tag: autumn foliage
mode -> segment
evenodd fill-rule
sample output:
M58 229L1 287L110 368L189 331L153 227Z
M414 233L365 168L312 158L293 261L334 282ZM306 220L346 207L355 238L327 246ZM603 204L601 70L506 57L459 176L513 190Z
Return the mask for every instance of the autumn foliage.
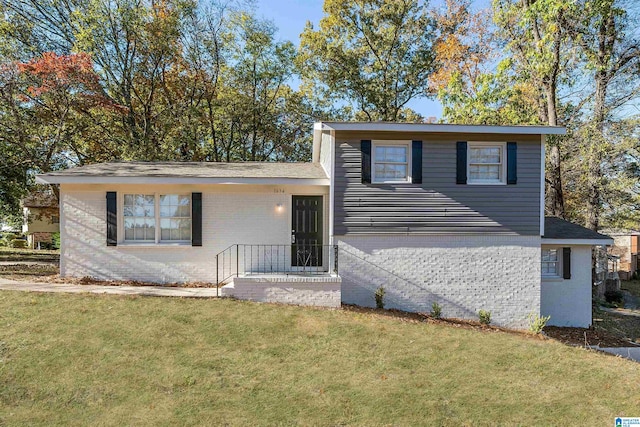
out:
M30 98L40 98L53 92L59 94L64 93L68 96L75 96L78 103L82 103L86 107L97 106L115 109L124 108L112 102L103 92L98 74L94 71L93 63L89 54L82 52L76 54L58 55L53 52L45 52L40 56L29 61L17 64L17 71L29 82L23 98L26 102Z

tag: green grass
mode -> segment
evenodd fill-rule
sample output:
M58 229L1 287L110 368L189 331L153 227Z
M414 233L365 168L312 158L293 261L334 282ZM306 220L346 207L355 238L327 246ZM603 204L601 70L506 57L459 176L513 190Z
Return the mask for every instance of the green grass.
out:
M0 261L26 261L59 262L59 250L44 250L22 249L4 247L0 247Z
M386 316L337 310L319 310L227 300L203 300L25 293L0 291L0 425L461 425L611 425L615 416L637 416L640 405L640 368L633 362L536 338L507 333L403 321Z
M632 280L630 281L622 281L621 284L621 289L629 291L632 294L638 297L640 297L640 280Z
M13 265L0 265L0 278L11 280L28 281L34 278L39 277L53 276L58 274L60 269L55 264L43 265L15 264Z

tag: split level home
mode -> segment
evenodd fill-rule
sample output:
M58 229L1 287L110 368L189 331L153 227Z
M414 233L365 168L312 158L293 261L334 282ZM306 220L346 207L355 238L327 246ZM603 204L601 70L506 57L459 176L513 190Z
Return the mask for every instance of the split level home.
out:
M591 254L593 245L611 245L611 238L556 218L544 218L544 160L546 135L562 135L564 127L330 122L315 123L312 163L182 163L144 162L96 164L39 175L38 182L61 185L61 276L162 282L197 282L220 283L222 295L257 300L333 306L344 304L374 306L376 289L385 288L384 307L427 313L437 301L445 317L477 319L479 310L489 310L495 324L519 328L526 326L528 315L551 315L551 325L587 326L591 324Z

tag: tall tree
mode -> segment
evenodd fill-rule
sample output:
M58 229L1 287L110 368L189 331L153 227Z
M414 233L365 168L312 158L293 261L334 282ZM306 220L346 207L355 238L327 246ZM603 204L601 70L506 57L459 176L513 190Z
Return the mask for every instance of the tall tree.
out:
M428 79L435 67L433 48L435 33L434 22L428 10L426 2L415 0L365 0L353 2L338 0L325 0L323 9L325 13L317 31L309 22L301 36L298 61L304 79L315 83L323 88L325 93L344 103L352 102L367 120L386 120L393 121L401 119L410 100L427 95Z
M576 22L573 31L574 37L581 49L584 56L586 75L593 79L593 91L588 95L592 101L590 111L585 118L589 121L581 126L582 138L589 141L585 146L581 157L587 167L585 184L587 188L586 194L585 225L589 228L595 230L599 228L602 211L605 207L603 194L611 177L604 173L607 168L606 163L617 157L615 127L610 126L615 119L615 113L630 100L638 97L640 92L640 38L630 28L633 24L627 11L622 8L618 0L582 0L579 5L583 19Z
M574 53L571 49L567 22L573 19L573 4L564 0L494 0L494 14L501 36L506 40L509 53L513 55L514 63L518 68L518 72L525 73L530 81L539 88L542 100L539 111L541 121L551 126L557 126L559 122L559 84L561 76ZM546 212L554 216L565 217L565 211L562 178L562 162L561 153L563 137L548 137L547 141Z
M439 67L431 79L430 88L443 106L443 119L448 122L459 123L492 124L539 124L537 105L539 94L534 85L513 71L514 66L512 58L500 59L500 50L496 43L489 10L472 11L470 0L447 0L442 8L434 11L434 18L437 22L438 34L435 45L436 59Z

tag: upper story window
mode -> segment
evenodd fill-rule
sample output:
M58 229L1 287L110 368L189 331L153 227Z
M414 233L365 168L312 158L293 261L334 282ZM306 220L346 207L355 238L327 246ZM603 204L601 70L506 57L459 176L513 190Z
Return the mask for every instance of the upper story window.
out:
M506 178L505 143L468 142L468 184L506 184Z
M152 194L125 194L123 204L124 240L130 242L145 242L150 243L173 242L188 242L191 238L191 197L187 195L172 194L168 195Z
M372 170L372 181L378 183L391 183L410 182L411 158L410 142L406 141L373 141Z
M560 257L559 259L558 249L542 249L541 257L542 261L541 268L541 272L543 277L560 277Z

